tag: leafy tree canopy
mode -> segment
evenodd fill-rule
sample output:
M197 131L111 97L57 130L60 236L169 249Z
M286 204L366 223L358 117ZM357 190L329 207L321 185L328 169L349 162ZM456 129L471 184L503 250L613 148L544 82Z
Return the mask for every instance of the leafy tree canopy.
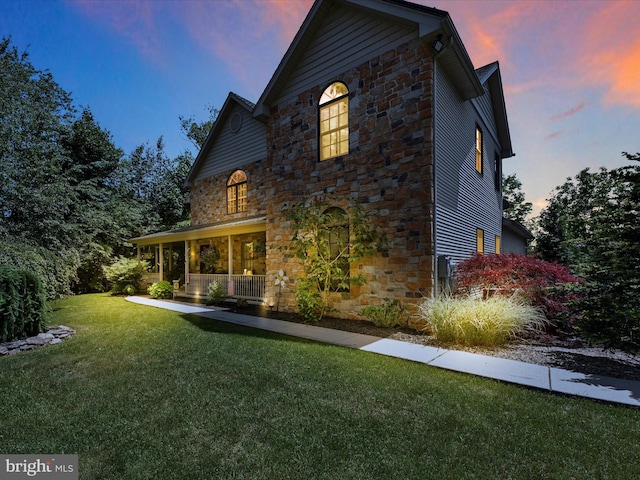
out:
M206 120L201 122L197 122L194 116L185 117L180 115L179 119L182 132L192 143L196 147L198 151L202 148L210 131L218 117L219 111L216 107L208 106L209 118Z
M563 262L576 274L585 280L582 286L583 300L578 307L582 317L582 329L597 339L613 344L640 348L640 305L637 300L640 293L640 190L640 165L630 165L610 170L601 167L596 173L586 169L557 188L547 207L540 215L540 231L537 238L537 251L545 260ZM640 161L640 154L623 153L629 161Z
M155 146L142 145L127 156L115 146L111 134L100 126L89 109L76 110L70 95L55 82L50 72L36 69L31 63L27 53L20 53L6 37L0 43L0 195L0 251L13 252L20 243L30 252L34 263L44 261L43 271L56 271L63 277L55 279L44 278L49 298L68 293L70 284L75 284L78 292L102 289L102 265L110 263L113 256L132 253L126 239L163 228L170 228L188 219L184 180L193 160L189 151L172 160L166 156L161 136ZM59 269L57 259L68 259L69 269ZM42 248L54 252L53 257L42 253Z
M527 217L531 214L532 208L532 203L525 200L525 196L522 190L522 184L515 174L506 176L503 176L502 182L503 194L503 198L508 202L508 206L505 208L503 213L504 217L518 222L530 229L533 223Z

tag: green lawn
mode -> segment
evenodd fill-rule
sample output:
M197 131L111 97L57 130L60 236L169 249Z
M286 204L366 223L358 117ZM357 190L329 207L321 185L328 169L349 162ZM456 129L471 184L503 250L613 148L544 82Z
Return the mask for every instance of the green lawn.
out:
M612 478L640 478L640 410L555 395L349 349L325 345L137 305L106 295L84 295L56 302L53 322L75 327L77 335L59 345L0 359L0 453L78 454L82 479L212 479L219 478L312 479L401 479Z

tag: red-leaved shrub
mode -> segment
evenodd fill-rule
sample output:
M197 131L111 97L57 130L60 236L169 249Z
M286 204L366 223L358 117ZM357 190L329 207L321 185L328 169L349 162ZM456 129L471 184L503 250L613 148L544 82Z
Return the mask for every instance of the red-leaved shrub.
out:
M566 267L560 264L547 262L533 256L511 254L478 254L456 265L455 275L457 282L457 291L467 293L474 290L481 290L486 294L500 294L511 295L516 292L521 292L524 297L533 305L541 307L548 319L554 319L561 313L567 312L567 302L573 298L563 286L569 283L576 283L580 281L577 277L571 275Z

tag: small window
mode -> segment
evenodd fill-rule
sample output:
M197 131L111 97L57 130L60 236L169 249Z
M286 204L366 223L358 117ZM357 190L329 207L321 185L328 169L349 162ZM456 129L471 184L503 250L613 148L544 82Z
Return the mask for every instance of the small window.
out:
M328 87L323 93L319 102L319 148L321 161L331 158L348 154L349 150L349 139L348 116L349 104L348 91L347 86L340 82L335 82Z
M501 159L499 154L495 151L494 156L495 169L494 174L494 183L496 191L500 192L502 188L502 176Z
M500 236L496 236L495 239L495 252L496 254L500 254L501 252L501 238Z
M477 228L476 233L477 233L476 244L476 249L477 253L482 254L484 254L484 230Z
M477 125L476 128L475 149L476 165L476 169L479 173L483 173L483 134L481 129Z
M229 178L227 185L227 208L228 214L232 214L240 212L245 212L247 209L247 175L241 170L236 170Z

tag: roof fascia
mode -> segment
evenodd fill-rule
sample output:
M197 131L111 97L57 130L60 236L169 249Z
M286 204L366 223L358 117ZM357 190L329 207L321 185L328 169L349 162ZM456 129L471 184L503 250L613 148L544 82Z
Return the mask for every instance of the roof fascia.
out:
M318 13L330 0L315 0L315 1L293 40L279 64L262 94L255 106L253 113L254 117L263 121L270 114L269 109L268 100L269 96L279 81L286 67L294 56L299 46L303 43L303 39L311 24Z
M199 228L173 231L165 231L134 238L129 240L130 243L143 246L164 243L168 243L179 242L189 240L195 240L217 236L225 236L266 231L266 218L262 217L243 221L209 225Z
M509 127L505 99L498 60L492 64L492 68L488 70L481 80L483 84L488 82L489 89L491 94L498 135L502 147L501 156L503 159L515 156L512 145Z
M484 94L484 89L476 72L472 62L449 14L448 14L441 20L441 27L445 36L449 41L440 57L445 64L446 70L446 63L450 63L457 62L462 68L464 76L455 80L459 85L460 92L465 100L468 100Z
M534 235L523 225L520 222L504 217L502 219L502 226L507 229L511 231L517 235L525 239L529 240L534 238Z
M245 102L241 101L235 93L229 92L214 124L211 129L190 170L186 178L184 185L187 187L191 187L193 177L197 174L213 145L228 117L232 109L234 104L240 105L251 114L253 112Z

